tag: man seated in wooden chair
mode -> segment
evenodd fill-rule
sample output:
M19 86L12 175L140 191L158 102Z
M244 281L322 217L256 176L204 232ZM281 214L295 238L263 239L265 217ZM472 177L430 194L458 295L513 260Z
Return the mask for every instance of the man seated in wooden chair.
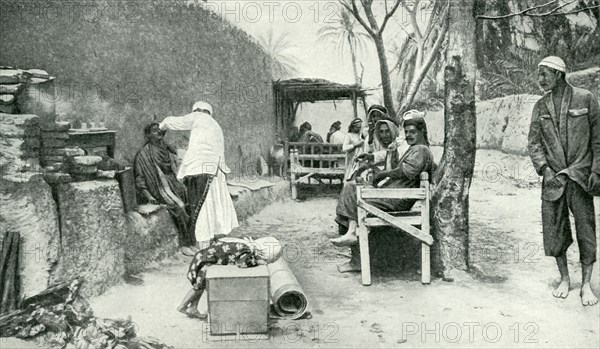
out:
M358 159L366 160L375 172L372 179L372 185L377 188L418 188L420 184L420 176L421 172L428 172L431 179L434 165L433 155L429 148L426 123L422 117L415 117L404 121L403 126L407 142L410 146L402 156L398 155L398 145L394 143L398 133L398 128L394 123L388 120L382 120L377 123L374 134L383 146L391 151L383 150L369 154L361 154ZM340 232L347 228L347 232L343 236L330 240L336 246L352 246L352 256L350 261L338 267L339 272L360 271L360 264L359 251L356 247L358 240L356 232L358 217L356 190L356 185L345 185L338 201L336 222L340 225ZM411 209L416 200L396 199L380 199L367 201L372 205L385 211L406 211ZM381 163L391 163L391 168L380 171L374 166ZM388 156L392 158L386 162ZM360 168L365 169L365 165Z

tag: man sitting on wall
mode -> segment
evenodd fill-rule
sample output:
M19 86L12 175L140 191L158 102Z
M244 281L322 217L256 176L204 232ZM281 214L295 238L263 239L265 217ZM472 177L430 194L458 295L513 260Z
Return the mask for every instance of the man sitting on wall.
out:
M139 150L134 159L134 170L137 189L142 202L154 204L164 204L173 218L178 229L179 235L179 244L184 255L193 256L197 251L195 234L188 227L189 215L187 211L187 201L186 188L175 176L175 165L171 153L176 154L176 149L165 143L163 139L165 132L160 130L158 123L151 123L144 128L144 134L146 138L146 144Z

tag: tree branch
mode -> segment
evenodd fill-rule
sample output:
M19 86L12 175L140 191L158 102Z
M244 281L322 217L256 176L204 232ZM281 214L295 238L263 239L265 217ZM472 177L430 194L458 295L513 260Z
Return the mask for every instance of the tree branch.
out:
M396 0L396 1L392 9L388 12L386 10L386 14L383 21L380 29L379 32L380 36L382 34L386 26L389 19L391 18L398 8L401 2L402 3L404 2L401 0Z
M413 10L410 10L404 1L402 3L403 7L409 14L410 21L416 36L419 41L419 44L422 40L423 36L418 25L416 18L417 5L415 3L414 7L415 6Z
M427 29L424 35L424 41L427 42L432 31L435 26L434 23L441 18L445 18L445 15L446 17L449 6L449 0L447 6L443 9L441 13L438 12L437 9L441 1L442 0L437 0L434 4L434 10L433 14L430 18L430 20L428 24ZM438 13L436 16L436 12Z
M477 19L492 20L509 18L517 16L540 17L554 16L563 15L573 14L596 8L600 8L600 5L596 5L588 7L567 12L557 12L561 9L567 6L576 2L578 0L574 0L560 5L546 12L538 13L530 13L531 11L542 8L557 2L559 0L554 0L547 3L540 5L528 8L518 12L505 15L495 16L481 15L477 16Z
M352 0L352 7L351 7L343 0L339 0L340 4L346 8L355 18L364 28L369 34L370 36L374 38L376 34L364 20L360 15L358 8L356 5L355 0Z

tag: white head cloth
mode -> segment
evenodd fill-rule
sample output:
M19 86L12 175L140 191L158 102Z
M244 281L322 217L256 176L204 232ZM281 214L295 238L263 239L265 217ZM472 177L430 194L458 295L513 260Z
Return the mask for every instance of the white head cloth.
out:
M213 114L213 110L211 105L209 103L201 101L197 101L193 106L192 111L200 110L204 110L208 111L211 116Z
M415 109L413 109L408 111L403 114L403 120L408 120L413 118L418 117L424 118L425 114L424 112L421 112Z
M545 58L537 65L540 66L545 66L555 70L560 71L566 73L566 65L564 61L559 57L555 56L549 56Z

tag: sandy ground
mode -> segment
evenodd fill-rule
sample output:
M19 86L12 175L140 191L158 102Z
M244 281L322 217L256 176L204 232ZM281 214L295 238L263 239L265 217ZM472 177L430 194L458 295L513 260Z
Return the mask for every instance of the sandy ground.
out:
M270 320L270 335L242 335L230 337L208 336L208 325L204 322L188 318L173 310L190 287L185 277L188 259L182 257L166 262L143 275L144 283L140 286L123 284L92 300L91 304L97 316L114 318L132 315L140 336L153 336L177 348L236 347L367 347L371 348L400 347L583 347L598 348L600 344L600 306L583 307L578 296L581 277L577 246L572 246L569 252L572 287L570 296L566 300L553 299L551 291L559 279L553 259L544 257L540 221L540 187L527 159L481 149L477 156L477 167L470 194L471 216L470 250L472 269L469 273L453 273L453 283L434 279L430 285L422 285L415 268L398 270L374 270L372 286L361 286L359 274L339 274L335 266L345 259L346 250L334 248L327 241L338 234L333 220L336 201L334 195L311 197L299 202L290 201L274 203L247 221L234 235L274 236L287 245L283 254L309 298L310 317L296 321ZM599 273L596 267L593 278L593 290L599 294ZM436 149L436 159L441 158L440 149ZM201 310L207 307L203 300Z

